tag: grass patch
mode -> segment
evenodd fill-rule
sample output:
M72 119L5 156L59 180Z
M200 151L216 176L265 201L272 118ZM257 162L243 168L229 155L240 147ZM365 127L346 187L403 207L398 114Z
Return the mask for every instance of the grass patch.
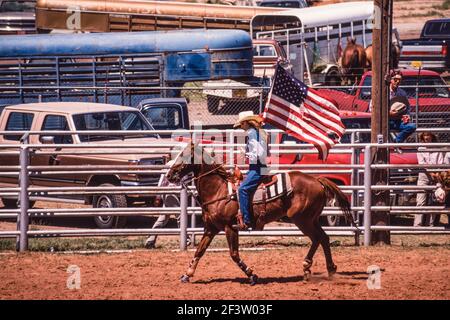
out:
M55 238L29 239L29 251L36 252L54 252L77 251L91 251L98 250L96 251L109 250L122 250L139 249L144 248L145 237L133 238L132 239L124 237L117 237L113 238ZM0 239L0 251L15 250L15 240L11 239Z
M431 7L432 9L441 10L448 10L450 7L450 0L446 0L440 5L434 5Z
M144 249L145 237L90 237L88 238L33 238L29 240L29 251L34 252L56 252L81 251L133 250ZM270 236L268 237L239 237L240 248L309 248L311 243L308 237L302 236ZM412 248L425 248L429 247L446 249L450 249L450 240L448 235L391 235L391 247ZM157 250L175 250L179 249L179 238L176 236L160 236L157 241ZM354 237L336 237L332 236L330 239L330 245L334 248L350 248L355 247ZM15 251L16 247L15 239L0 239L0 251ZM217 236L211 244L210 249L223 249L228 248L227 242L225 236ZM197 246L201 238L201 235L195 237ZM363 246L363 240L361 236L359 245ZM192 250L192 245L187 248Z
M184 85L184 87L189 88L198 88L198 90L182 90L181 95L181 96L186 98L189 102L202 102L206 100L206 95L203 94L203 89L202 91L203 83L204 82L189 82Z
M11 239L0 239L0 251L8 251L15 250L15 240Z
M407 15L401 17L404 18L419 17L423 17L436 16L442 17L446 16L442 13L438 11L434 10L430 10L430 11L423 13L414 13Z

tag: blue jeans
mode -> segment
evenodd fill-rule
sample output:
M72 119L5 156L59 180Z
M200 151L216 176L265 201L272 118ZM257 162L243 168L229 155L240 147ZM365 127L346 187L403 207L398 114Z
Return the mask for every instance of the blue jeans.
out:
M395 142L399 143L403 142L414 132L415 132L416 128L415 124L414 124L410 122L405 124L403 121L399 120L390 120L389 123L389 129L391 130L395 130L399 131L398 135L396 137Z
M239 194L239 205L243 218L245 224L249 225L251 222L250 206L251 206L250 200L257 188L263 177L261 174L261 166L257 165L250 165L248 173L246 177L240 186L238 190Z

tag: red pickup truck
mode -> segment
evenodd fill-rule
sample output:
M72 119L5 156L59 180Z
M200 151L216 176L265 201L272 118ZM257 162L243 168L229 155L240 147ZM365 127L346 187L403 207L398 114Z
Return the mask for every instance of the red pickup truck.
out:
M419 128L439 127L446 128L450 127L450 93L449 88L445 82L439 74L433 71L425 70L420 71L416 70L402 69L403 79L400 87L405 90L409 98L413 120L416 113L416 104L419 112L418 123ZM360 84L350 89L320 89L320 91L336 101L340 110L346 110L368 112L371 99L372 72L370 71L363 74ZM448 139L448 134L442 132L439 136L439 140ZM419 85L417 104L416 103L416 90L417 80Z
M437 72L425 70L419 71L406 69L402 71L403 79L400 87L404 89L408 95L410 104L413 112L416 101L415 97L416 93L415 87L419 79L419 94L418 103L420 112L450 112L450 92L445 82ZM369 104L371 99L372 71L364 73L358 86L355 86L351 89L338 90L332 89L319 89L324 93L336 101L340 110L346 110L366 112L369 110Z

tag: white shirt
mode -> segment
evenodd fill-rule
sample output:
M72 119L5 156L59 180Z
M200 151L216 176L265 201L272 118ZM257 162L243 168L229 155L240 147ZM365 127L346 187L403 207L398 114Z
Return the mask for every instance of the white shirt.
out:
M449 153L444 154L443 152L428 152L424 151L428 148L424 147L420 147L419 146L417 155L418 163L421 164L447 164L449 161Z

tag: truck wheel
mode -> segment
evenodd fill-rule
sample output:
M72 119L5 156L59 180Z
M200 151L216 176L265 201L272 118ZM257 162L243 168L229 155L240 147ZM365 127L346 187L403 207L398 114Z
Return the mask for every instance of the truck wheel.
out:
M112 208L127 207L127 201L125 195L119 195L113 194L109 195L107 194L102 194L104 195L94 196L93 207L96 208ZM121 228L125 226L126 222L126 217L114 216L95 216L94 220L96 224L100 229ZM112 187L116 185L106 183L99 185L105 187Z
M335 215L327 215L325 220L327 225L332 227L339 226L341 222L341 216ZM327 204L327 206L334 207L338 205L336 205L336 201L333 197L333 199L329 200Z
M2 198L1 200L3 203L5 208L10 209L14 209L18 208L17 201L19 200L15 199L6 199ZM32 208L34 206L35 202L36 201L30 201L29 204L29 208Z
M207 98L207 108L210 113L214 114L218 112L218 111L220 100L218 97L208 95Z

